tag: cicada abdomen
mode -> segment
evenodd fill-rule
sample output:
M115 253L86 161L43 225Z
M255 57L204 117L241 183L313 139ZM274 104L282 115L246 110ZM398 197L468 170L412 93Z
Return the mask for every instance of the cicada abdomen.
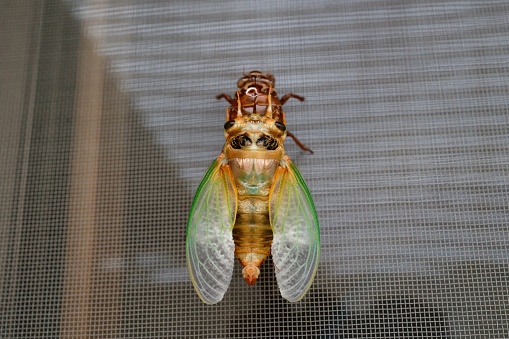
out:
M233 99L228 94L221 94L217 98L224 98L231 104L226 110L225 136L226 141L221 154L210 166L197 191L191 209L188 223L186 245L188 264L195 289L205 303L213 304L221 300L229 285L232 274L234 257L238 258L243 267L243 277L249 285L254 285L259 276L262 263L271 253L276 267L276 277L282 296L292 302L300 300L308 290L315 276L319 258L319 234L318 219L310 193L300 173L285 153L283 143L287 135L292 136L299 146L305 150L312 152L286 130L286 119L282 106L291 96L303 101L304 98L291 93L279 98L274 88L275 80L273 76L252 70L237 82L238 89Z

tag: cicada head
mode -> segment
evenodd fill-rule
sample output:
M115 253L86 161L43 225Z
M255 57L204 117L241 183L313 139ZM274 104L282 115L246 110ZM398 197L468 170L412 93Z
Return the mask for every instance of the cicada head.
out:
M286 136L286 126L282 123L274 119L267 116L253 113L253 114L244 115L228 121L224 124L226 142L224 150L225 154L230 154L231 151L236 152L235 150L244 150L265 152L269 151L273 151L281 156L284 154L283 142Z

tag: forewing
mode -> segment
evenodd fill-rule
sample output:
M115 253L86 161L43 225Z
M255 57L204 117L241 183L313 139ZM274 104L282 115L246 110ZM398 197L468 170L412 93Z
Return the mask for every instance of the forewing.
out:
M237 204L236 190L229 165L221 165L221 157L212 163L200 184L193 201L188 221L186 239L186 250L188 265L192 281L196 291L204 303L213 304L221 301L231 281L234 261L234 243L232 235L232 230L235 220Z
M316 273L320 252L320 237L318 221L313 201L304 180L295 166L288 160L287 166L279 168L276 174L275 182L271 190L269 205L270 218L273 231L272 255L275 266L277 282L281 293L284 298L291 302L299 301L305 294L310 287Z

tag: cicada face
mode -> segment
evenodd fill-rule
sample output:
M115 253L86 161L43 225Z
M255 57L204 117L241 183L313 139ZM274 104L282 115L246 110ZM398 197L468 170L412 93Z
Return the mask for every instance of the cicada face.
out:
M227 155L235 150L249 152L257 152L263 154L271 154L274 150L280 156L272 158L282 158L284 151L283 143L286 136L286 129L285 125L266 115L252 114L247 114L225 122L225 136L226 142L223 150Z
M254 71L244 75L238 82L239 89L233 99L225 93L217 97L224 98L232 105L227 109L227 120L224 126L226 142L220 155L211 165L197 190L189 216L186 239L186 250L189 268L194 287L203 302L212 304L221 300L229 285L232 275L234 257L238 259L244 268L242 274L248 285L254 285L260 273L260 268L267 256L271 254L276 268L276 277L282 296L292 302L300 300L310 287L316 273L320 250L319 246L320 240L318 220L310 193L300 173L285 153L283 143L287 134L293 137L302 148L308 150L286 130L284 113L281 107L288 98L293 97L303 100L299 95L288 94L279 99L274 89L275 80L272 75Z

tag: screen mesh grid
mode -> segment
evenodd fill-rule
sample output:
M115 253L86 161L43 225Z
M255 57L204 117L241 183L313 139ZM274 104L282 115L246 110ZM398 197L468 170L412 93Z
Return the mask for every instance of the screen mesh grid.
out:
M97 338L265 338L270 337L371 338L501 338L509 336L509 198L508 116L509 64L507 58L509 5L504 1L233 1L218 3L203 1L48 1L10 1L0 16L0 40L5 47L0 55L0 141L0 233L0 305L2 338L84 337ZM193 195L208 165L222 150L225 101L214 100L222 92L233 95L238 77L254 68L275 74L279 94L291 92L306 96L306 101L289 100L285 107L289 129L314 151L313 156L302 151L289 139L285 148L302 173L314 198L321 227L321 258L317 277L306 297L298 303L288 303L279 293L271 257L263 264L260 279L253 288L246 285L236 262L231 285L222 302L212 307L202 304L192 287L185 258L185 226Z

